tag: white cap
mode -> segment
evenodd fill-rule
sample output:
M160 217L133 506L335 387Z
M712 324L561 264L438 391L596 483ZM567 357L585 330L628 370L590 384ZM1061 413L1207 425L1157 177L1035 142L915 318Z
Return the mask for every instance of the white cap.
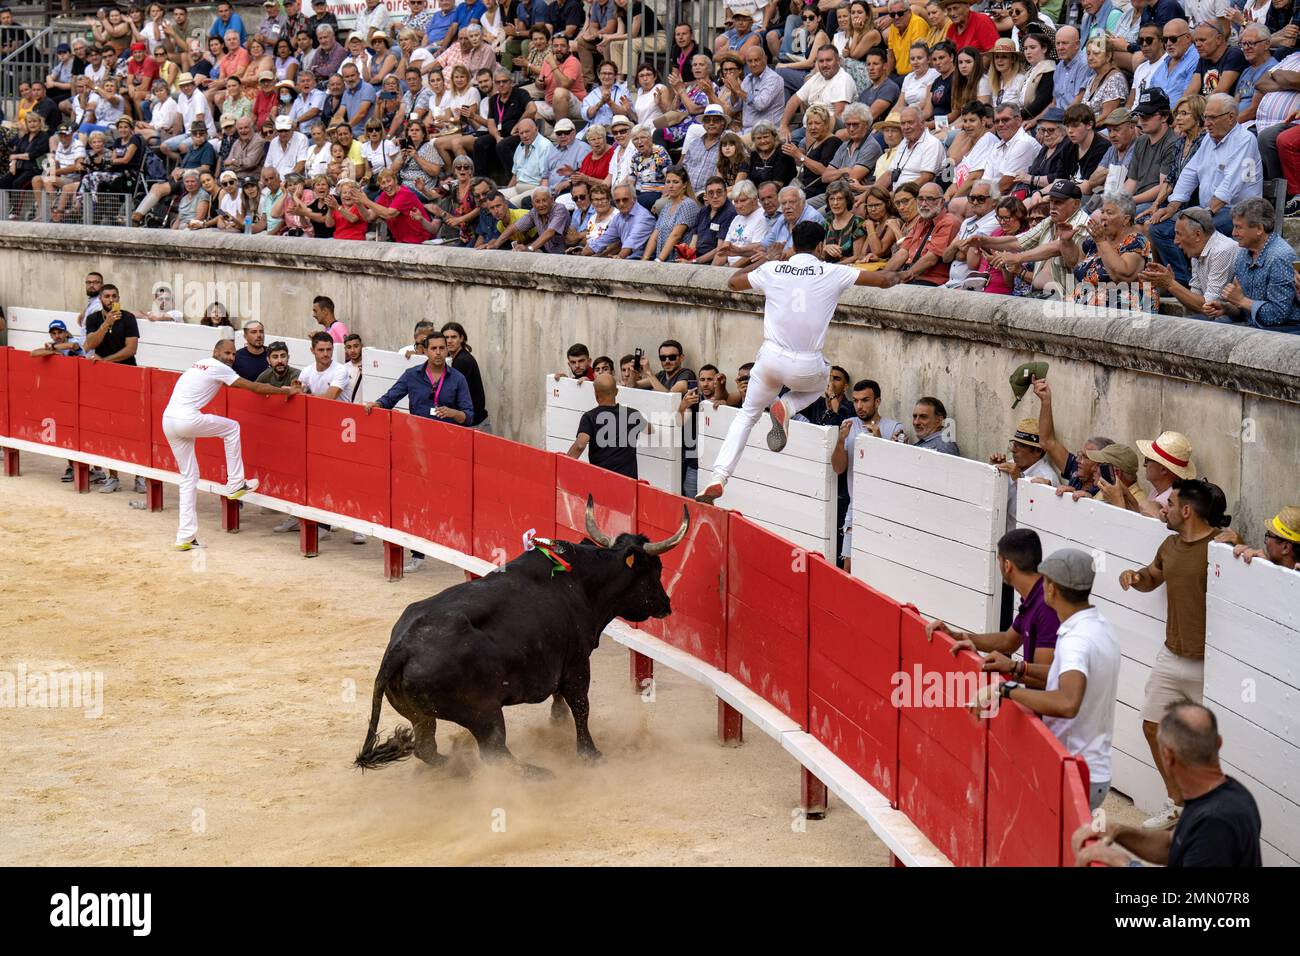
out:
M290 130L294 127L291 118L286 115L278 115L275 120L275 128L277 131Z

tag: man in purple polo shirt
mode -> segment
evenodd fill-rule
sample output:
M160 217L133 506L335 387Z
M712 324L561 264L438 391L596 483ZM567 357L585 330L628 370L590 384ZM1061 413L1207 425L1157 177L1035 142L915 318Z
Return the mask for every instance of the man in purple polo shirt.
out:
M1057 614L1044 601L1042 575L1037 572L1042 559L1042 545L1036 532L1028 529L1015 529L1004 534L997 544L997 554L1003 581L1017 592L1021 600L1019 610L1007 631L985 634L973 634L960 631L939 620L931 621L925 630L930 640L935 630L941 630L955 638L954 655L963 649L986 653L983 670L1003 673L1031 688L1044 688L1055 651L1059 621ZM1010 656L1018 648L1023 648L1023 660L1013 660Z

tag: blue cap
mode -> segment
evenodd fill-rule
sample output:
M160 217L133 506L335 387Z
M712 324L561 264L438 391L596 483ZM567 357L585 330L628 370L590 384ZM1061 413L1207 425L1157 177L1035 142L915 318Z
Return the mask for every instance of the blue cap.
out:
M55 49L56 54L63 53L70 53L71 49L70 45L66 43L59 43Z
M1064 111L1058 107L1051 107L1044 112L1039 118L1039 123L1043 122L1061 124L1064 122Z
M54 319L49 324L48 330L52 331L56 330L67 331L67 327L64 321L59 319Z

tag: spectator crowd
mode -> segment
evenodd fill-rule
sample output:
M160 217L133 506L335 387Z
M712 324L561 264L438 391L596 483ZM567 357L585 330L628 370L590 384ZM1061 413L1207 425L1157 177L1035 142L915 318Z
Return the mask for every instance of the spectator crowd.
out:
M266 0L263 19L251 25L224 2L210 24L196 23L183 7L109 8L88 19L86 36L56 47L46 80L24 84L0 182L16 218L40 208L59 221L106 192L133 196L131 224L336 239L362 239L734 266L790 255L792 225L812 219L827 227L823 259L889 273L900 282L1151 312L1164 300L1208 321L1300 332L1296 255L1280 234L1271 183L1285 183L1285 214L1300 213L1300 14L1288 0L1116 0L910 3L726 1L720 21L700 37L676 2L661 11L635 0L412 0L400 15L371 0L345 30L321 0Z

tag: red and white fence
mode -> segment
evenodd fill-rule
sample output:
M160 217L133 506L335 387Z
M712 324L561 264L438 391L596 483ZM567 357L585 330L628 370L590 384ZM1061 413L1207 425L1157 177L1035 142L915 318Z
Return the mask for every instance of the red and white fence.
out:
M803 767L802 803L813 815L824 808L827 788L863 817L900 863L907 865L1069 865L1071 832L1089 819L1085 770L1032 715L1012 703L987 720L956 706L895 706L894 693L901 674L974 675L980 660L967 652L954 659L944 635L926 641L922 616L736 512L709 507L559 455L445 423L305 396L288 400L223 389L209 409L241 421L247 470L264 483L248 500L303 518L303 551L314 551L317 521L370 534L384 540L387 573L401 575L401 546L411 546L477 575L520 552L524 534L580 538L582 503L593 494L603 528L661 538L677 526L684 503L693 518L685 543L664 556L664 579L675 613L637 627L615 620L606 633L631 649L635 682L650 678L654 660L708 686L718 697L720 738L735 741L745 720L775 738ZM21 451L77 461L82 491L87 462L117 467L149 479L151 506L162 507L161 483L179 480L158 420L178 376L172 372L30 355L0 348L0 437L7 475L18 476ZM221 493L226 475L218 441L199 439L200 489ZM228 501L222 511L227 527L237 526L238 510Z

